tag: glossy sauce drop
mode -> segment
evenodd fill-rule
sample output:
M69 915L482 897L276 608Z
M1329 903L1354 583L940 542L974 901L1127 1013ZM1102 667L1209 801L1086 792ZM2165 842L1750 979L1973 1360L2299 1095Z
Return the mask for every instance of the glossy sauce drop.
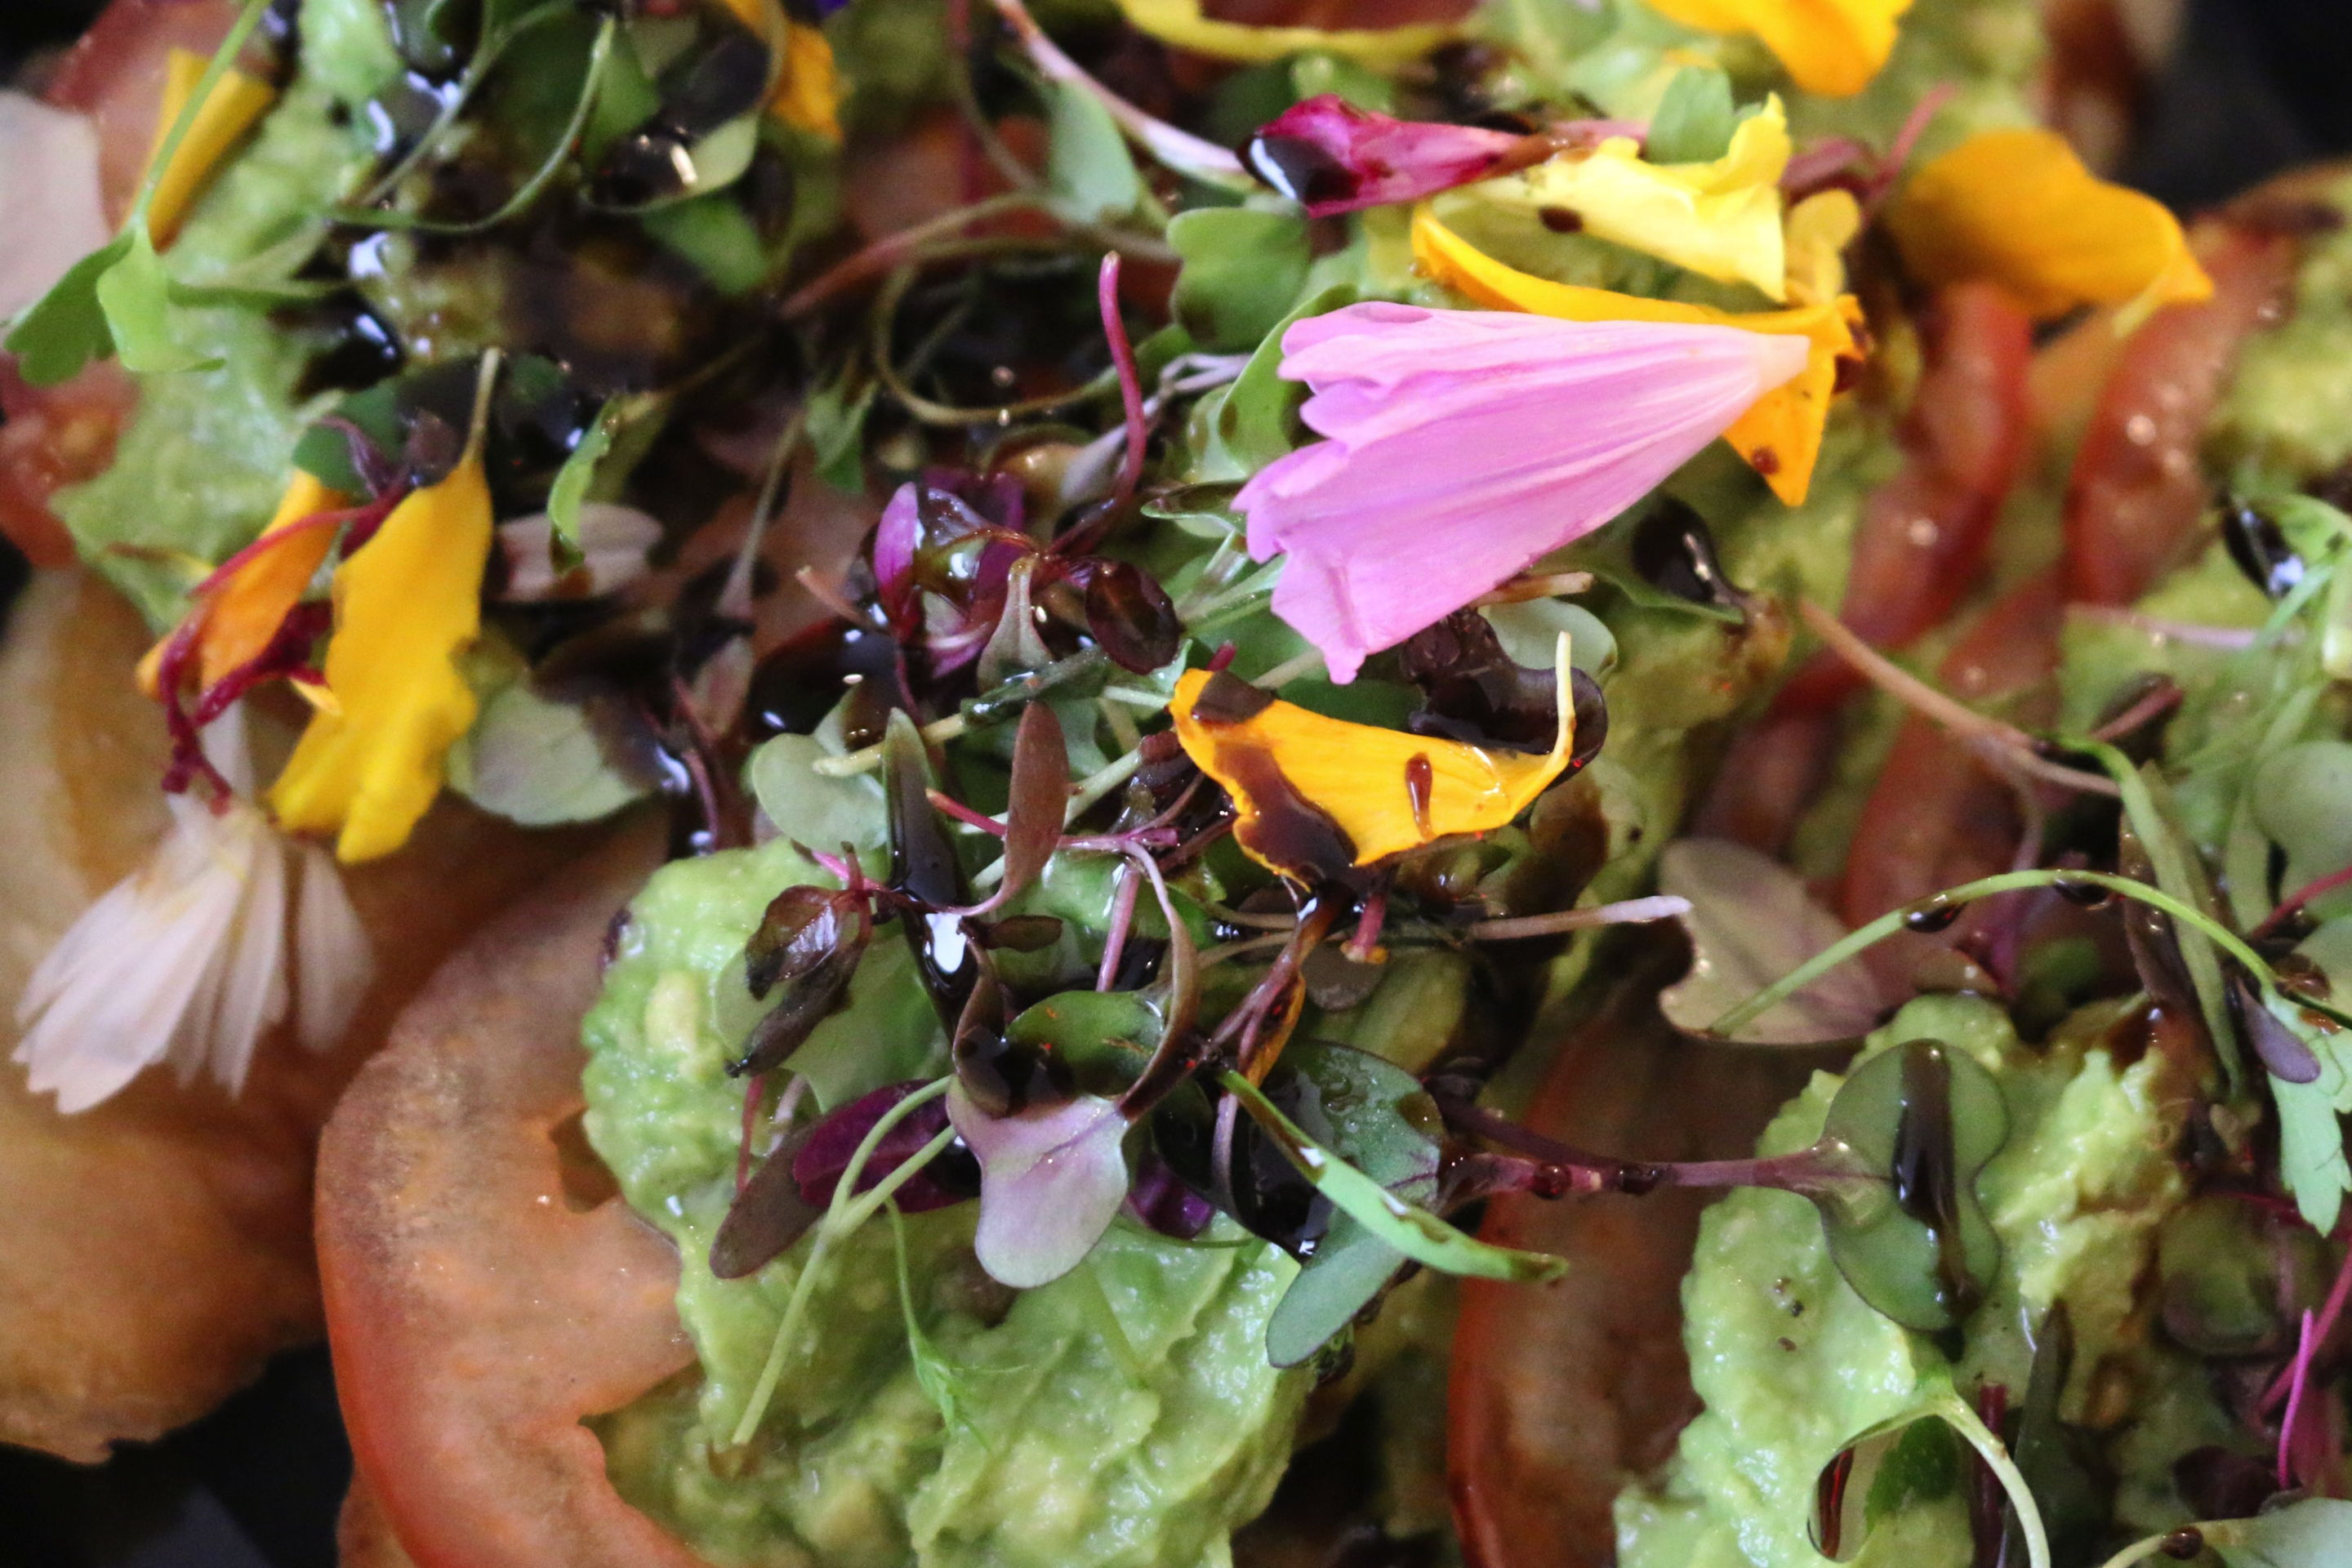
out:
M1431 807L1433 790L1433 769L1427 753L1416 753L1407 762L1404 772L1407 795L1416 829L1425 840L1433 837L1431 822Z
M1951 901L1939 897L1906 913L1904 918L1904 924L1907 930L1923 934L1939 932L1951 927L1967 909L1966 903Z
M1637 523L1631 544L1633 565L1644 580L1664 592L1694 603L1737 608L1743 597L1723 571L1709 528L1699 513L1686 503L1667 496Z
M1950 1065L1944 1046L1921 1042L1904 1048L1901 1106L1896 1125L1891 1178L1895 1200L1905 1214L1928 1230L1936 1242L1938 1296L1956 1321L1967 1315L1980 1293L1967 1267L1960 1225L1959 1182L1953 1126Z
M1360 180L1342 162L1313 142L1298 137L1260 135L1252 139L1244 151L1244 160L1253 174L1275 190L1307 206L1350 200L1360 191Z

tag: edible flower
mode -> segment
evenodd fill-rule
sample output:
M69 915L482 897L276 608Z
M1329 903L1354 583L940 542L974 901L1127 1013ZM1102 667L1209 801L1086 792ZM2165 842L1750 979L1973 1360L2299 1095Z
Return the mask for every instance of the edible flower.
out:
M1127 20L1135 28L1165 44L1217 59L1247 64L1270 63L1296 54L1312 51L1339 57L1374 69L1391 69L1412 62L1455 36L1457 29L1447 25L1419 25L1385 28L1328 29L1303 26L1261 26L1206 17L1199 0L1118 0Z
M296 469L272 519L254 542L224 565L215 586L196 595L192 605L198 688L211 689L262 656L276 639L288 616L301 599L335 540L334 515L348 500L307 471ZM158 695L158 671L173 639L169 636L152 647L137 671L142 689L152 696Z
M480 451L481 408L478 406L473 434L457 466L439 482L410 493L333 574L334 627L326 656L323 679L332 700L313 716L269 796L282 824L298 830L338 833L337 854L346 864L373 858L399 848L440 790L446 749L471 726L479 704L456 661L478 633L481 584L492 538L492 509Z
M1301 204L1310 217L1324 218L1378 205L1409 202L1486 177L1515 153L1530 145L1531 138L1477 127L1403 121L1359 107L1327 92L1301 101L1257 131L1244 154L1254 173L1274 188Z
M1334 680L1349 681L1365 658L1463 607L1548 553L1596 529L1648 493L1769 392L1806 370L1806 339L1717 325L1634 320L1577 321L1505 312L1438 310L1370 301L1296 322L1285 332L1280 376L1312 387L1300 417L1325 440L1289 453L1260 470L1237 494L1254 560L1287 556L1272 608L1321 651Z
M1196 669L1181 676L1169 707L1179 742L1193 763L1227 790L1236 806L1235 840L1259 864L1301 881L1319 882L1346 868L1322 862L1344 854L1360 868L1446 837L1480 834L1507 826L1570 766L1574 742L1574 701L1567 637L1557 645L1558 716L1554 742L1545 753L1514 752L1337 720L1274 698L1231 677ZM1301 833L1301 811L1319 816L1327 835ZM1301 851L1314 836L1327 838L1318 850Z
M275 89L257 79L232 67L217 80L189 123L187 131L159 175L147 211L147 226L157 247L168 245L223 157L275 100ZM173 47L168 56L164 91L148 158L150 175L170 133L210 65L206 56Z
M316 846L299 846L279 834L250 799L251 773L241 705L233 705L202 737L210 764L230 783L232 792L208 803L188 794L168 795L171 826L145 863L87 909L37 966L16 1011L23 1036L14 1054L35 1093L56 1093L62 1112L86 1110L119 1091L144 1068L169 1058L185 1081L205 1070L232 1094L241 1087L261 1037L293 1007L300 1037L315 1049L339 1039L372 975L368 942L333 862Z
M1775 301L1786 297L1781 181L1792 151L1784 111L1777 95L1738 124L1723 156L1706 163L1654 163L1642 157L1642 143L1632 136L1611 136L1591 150L1564 152L1538 165L1478 187L1476 199L1530 209L1553 226L1563 225L1662 259L1717 281L1749 283Z
M1754 35L1775 55L1800 89L1826 96L1847 97L1861 92L1884 67L1896 40L1896 20L1908 10L1912 0L1650 0L1654 9L1678 23L1707 33Z
M722 0L730 13L749 30L763 38L772 37L775 24L782 24L782 56L766 108L780 122L838 143L842 136L838 118L839 76L830 42L818 27L783 16L773 0Z
M1424 209L1413 219L1412 244L1416 261L1434 280L1485 306L1582 321L1627 321L1717 325L1756 332L1801 336L1807 341L1807 360L1801 372L1764 394L1722 432L1726 438L1788 505L1801 504L1808 494L1842 361L1859 360L1863 350L1855 331L1862 319L1859 304L1850 295L1774 312L1738 313L1551 281L1517 271L1479 251Z
M2000 286L2030 314L2047 319L2084 304L2126 306L2129 317L2163 305L2208 300L2214 285L2191 253L2179 221L2159 202L2093 175L2061 137L2045 130L2023 128L1980 132L1923 166L1906 184L1886 221L1909 268L1929 285L1981 279Z

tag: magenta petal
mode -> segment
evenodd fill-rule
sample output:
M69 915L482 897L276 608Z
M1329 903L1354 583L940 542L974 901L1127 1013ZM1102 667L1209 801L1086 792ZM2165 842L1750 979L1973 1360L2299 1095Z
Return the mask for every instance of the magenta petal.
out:
M1452 124L1405 121L1354 106L1334 94L1322 94L1297 104L1258 131L1244 154L1253 172L1275 189L1300 203L1311 217L1325 217L1377 205L1410 202L1485 177L1526 138L1505 132Z
M949 1092L949 1118L980 1163L982 1174L981 1213L974 1245L979 1262L993 1279L1017 1289L1034 1288L1058 1279L1078 1264L1110 1225L1128 1194L1129 1174L1121 1146L1129 1124L1111 1100L1089 1094L1058 1106L1036 1108L1003 1117L991 1117L971 1102L959 1086Z
M1626 321L1577 322L1509 312L1438 310L1373 301L1297 322L1285 334L1282 374L1313 389L1300 414L1307 427L1329 438L1276 459L1238 493L1254 558L1288 557L1272 605L1321 651L1334 680L1350 680L1365 658L1465 606L1539 558L1601 526L1648 493L1721 433L1760 395L1793 377L1806 363L1805 339L1711 325Z
M917 486L911 481L901 485L892 495L882 511L871 548L873 571L882 605L895 625L903 622L911 613L914 560L922 534Z

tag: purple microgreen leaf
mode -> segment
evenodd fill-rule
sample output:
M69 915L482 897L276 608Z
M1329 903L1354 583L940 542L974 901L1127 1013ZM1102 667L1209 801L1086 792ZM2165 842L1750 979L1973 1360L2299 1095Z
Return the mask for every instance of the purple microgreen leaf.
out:
M1058 844L1069 799L1069 773L1066 743L1059 721L1049 704L1038 701L1026 708L1016 733L1011 767L1002 882L992 902L1000 905L1020 896L1041 874Z
M1115 561L1091 562L1084 581L1084 608L1089 634L1114 663L1133 673L1147 674L1165 667L1178 656L1183 631L1171 603L1155 578L1131 563Z
M1129 1124L1112 1102L1093 1095L1001 1117L991 1117L967 1096L960 1082L947 1096L949 1118L980 1163L982 1208L974 1243L977 1258L992 1279L1020 1289L1045 1285L1076 1268L1110 1225L1129 1193L1129 1176L1121 1147Z
M820 1212L835 1201L836 1186L862 1142L889 1110L925 1087L929 1080L915 1080L883 1087L835 1110L814 1125L791 1163L792 1176L803 1199ZM929 1143L948 1124L944 1100L935 1097L898 1120L874 1146L853 1188L853 1194L866 1193ZM896 1201L907 1212L922 1212L964 1201L972 1195L970 1157L950 1146L899 1188Z
M1187 1241L1196 1238L1213 1219L1216 1210L1210 1201L1188 1186L1154 1151L1147 1149L1139 1159L1137 1175L1128 1201L1135 1218L1157 1233Z
M812 1126L793 1133L761 1164L731 1205L712 1241L708 1263L715 1279L732 1279L747 1277L786 1250L822 1216L823 1205L807 1199L794 1170L795 1160L817 1129Z
M807 956L786 959L795 966L775 1005L752 1026L739 1058L728 1066L730 1076L762 1072L784 1063L812 1035L819 1025L846 1005L851 984L870 938L871 924L862 901L852 900L847 919L824 918L801 933L805 938L820 925L830 927L829 938L819 946L813 942Z
M1015 1089L1004 1079L1002 1062L1005 1050L1006 1009L1001 987L991 967L982 966L950 1035L950 1057L961 1091L989 1115L1005 1115L1016 1102Z
M744 949L746 985L753 998L763 999L778 982L798 978L843 940L845 926L853 916L857 900L845 899L827 889L803 885L786 889L771 901Z

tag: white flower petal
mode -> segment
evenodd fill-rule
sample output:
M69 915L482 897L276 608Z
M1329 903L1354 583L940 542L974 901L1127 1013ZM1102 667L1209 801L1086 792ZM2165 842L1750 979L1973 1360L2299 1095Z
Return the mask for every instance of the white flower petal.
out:
M373 977L374 967L369 940L331 856L317 844L301 846L302 871L295 929L298 1029L305 1046L322 1050L342 1036Z

